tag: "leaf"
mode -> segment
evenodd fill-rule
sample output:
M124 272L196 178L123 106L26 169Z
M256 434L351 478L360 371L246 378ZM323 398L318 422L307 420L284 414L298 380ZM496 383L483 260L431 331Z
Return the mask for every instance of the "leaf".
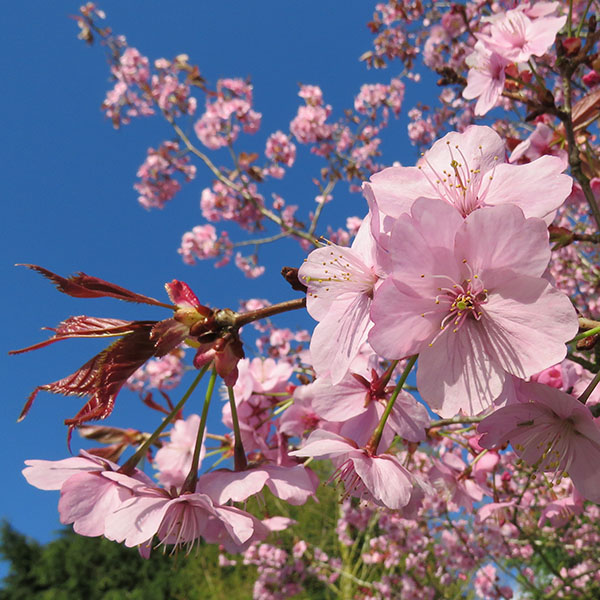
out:
M600 115L600 89L589 92L573 106L572 113L573 126L576 130L592 120L596 118Z
M133 322L141 324L137 329L116 341L85 364L71 375L51 383L38 386L29 397L19 417L19 422L26 416L40 390L66 395L89 396L89 400L74 417L64 421L69 427L69 440L73 428L92 419L103 419L111 414L117 394L128 378L141 366L155 354L155 343L150 337L154 322Z
M101 279L86 274L82 272L78 273L67 278L60 276L40 266L28 264L24 264L19 266L25 266L39 273L50 280L56 285L58 290L70 296L82 298L113 297L124 301L154 305L174 309L175 307L161 302L148 296L141 295Z
M18 354L41 348L61 340L73 338L86 338L109 337L131 333L135 330L145 326L156 324L152 321L128 321L117 319L101 318L82 315L68 318L60 323L56 328L43 328L43 329L55 332L51 338L33 345L21 349L9 351L10 355Z

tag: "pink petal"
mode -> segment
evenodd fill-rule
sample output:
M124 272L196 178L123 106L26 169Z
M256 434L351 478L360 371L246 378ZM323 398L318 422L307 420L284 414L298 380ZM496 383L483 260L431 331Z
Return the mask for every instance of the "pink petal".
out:
M500 366L490 356L486 336L479 329L479 323L467 319L455 334L449 329L436 340L431 347L426 347L419 355L417 375L417 385L424 400L428 402L431 408L445 418L453 417L461 410L468 415L476 415L490 407L492 403L501 393L506 375Z
M493 207L485 207L475 211L466 218L463 227L457 232L455 246L457 258L464 258L474 273L481 277L488 290L492 287L485 275L486 270L510 269L516 273L540 277L545 270L550 259L550 248L547 242L548 236L546 224L540 219L526 219L518 207L510 205L500 205ZM506 231L505 235L498 234Z
M352 458L356 472L372 495L384 505L391 509L397 510L409 503L412 487L410 474L395 458L389 455L370 457L365 454L355 454Z
M416 167L390 167L371 176L370 185L379 207L382 212L391 217L396 218L405 213L409 212L414 201L419 197L432 198L439 197L435 190L421 171Z
M75 532L81 535L93 537L104 534L106 517L120 506L125 499L131 496L129 490L120 486L111 480L103 478L100 473L79 473L68 479L61 488L61 495L58 506L61 522L65 524L73 523L73 528Z
M303 446L298 450L289 453L290 456L311 456L315 458L331 458L348 453L357 449L355 445L352 445L346 438L324 430L315 430L309 437Z
M371 309L371 315L374 325L369 334L368 339L373 348L380 356L390 359L399 359L416 353L420 351L424 343L431 339L440 329L440 323L444 314L435 303L435 292L428 297L412 295L400 290L392 279L387 279L378 289L375 294Z
M554 288L543 279L523 276L507 279L504 285L498 285L488 298L488 302L482 306L483 316L481 321L484 325L487 333L487 351L492 353L505 371L522 378L528 377L548 367L558 363L565 357L567 351L565 342L575 336L578 330L576 313L568 297ZM539 315L543 315L544 322L551 323L551 327L539 327Z
M562 205L571 192L573 181L569 176L563 173L566 166L563 160L559 157L545 155L530 163L522 165L501 164L497 166L485 197L485 203L489 205L497 205L501 203L513 204L520 207L526 217L538 217L544 219L547 225L552 221L545 218Z
M59 490L65 482L71 477L84 471L99 471L104 468L98 463L83 457L72 457L57 461L37 460L29 460L25 461L26 467L22 472L28 483L42 490Z
M197 491L207 495L219 504L224 504L230 501L238 502L242 502L251 496L260 492L268 480L269 476L266 472L260 469L237 472L226 470L217 470L203 475L199 478L197 486Z

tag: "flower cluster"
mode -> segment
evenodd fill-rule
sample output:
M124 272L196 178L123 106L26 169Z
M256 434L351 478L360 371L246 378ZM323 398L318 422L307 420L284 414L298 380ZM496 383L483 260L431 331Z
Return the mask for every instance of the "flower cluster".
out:
M278 129L259 143L264 151L240 150L244 133L255 134L261 125L249 80L223 78L211 89L184 55L153 63L120 38L94 25L103 15L91 4L83 8L78 23L84 40L99 35L109 48L114 85L103 106L116 127L137 115L162 114L178 138L149 151L135 187L144 207L163 207L179 189L179 178L194 179L196 158L212 173L199 196L203 222L184 234L179 252L187 265L208 258L234 263L248 279L264 274L258 248L291 237L308 253L300 268L284 267L284 278L301 297L277 304L253 298L238 311L203 306L185 282L168 282L169 305L82 273L67 279L33 266L71 297L109 297L169 309L173 315L160 321L130 321L82 316L68 318L53 329L51 337L25 351L74 337L118 337L116 341L68 377L36 387L21 415L26 416L38 391L88 397L83 407L66 425L108 446L64 461L28 461L24 474L32 485L60 491L60 519L83 535L104 535L148 554L154 545L193 546L201 539L243 556L244 563L258 567L254 598L285 598L318 584L357 599L417 598L458 597L465 591L496 600L524 591L536 597L595 597L600 589L597 560L588 550L599 542L600 462L599 290L600 164L597 147L598 89L599 60L595 17L587 19L590 2L536 2L452 3L391 0L377 4L371 28L375 47L361 58L375 68L400 59L403 77L361 85L352 105L339 119L318 85L300 85L300 105L286 132ZM341 499L334 546L297 539L274 546L293 523L287 515L258 519L247 510L254 497L302 507L315 496L319 480L310 467L320 458ZM408 110L408 138L424 151L415 166L379 166L384 128L401 113L408 85L419 85L421 63L439 76L439 102L418 103ZM109 416L124 384L138 392L146 405L166 415L154 433L86 425ZM288 204L278 188L302 151L311 152L322 165L308 204ZM369 209L364 218L349 217L344 227L319 221L338 198L333 187L342 179L363 192ZM273 323L274 315L304 307L317 323L312 335ZM176 406L167 394L188 370L182 363L184 345L193 348L197 378ZM218 377L223 381L220 414L226 434L208 431L207 418ZM204 373L210 373L202 411L188 411L186 403ZM250 323L257 329L257 357L246 359L240 331ZM205 93L204 113L187 127L179 124L195 114L194 86ZM473 124L493 109L502 116L491 127ZM150 458L155 478L136 469L143 457ZM212 224L240 226L241 241ZM508 564L519 584L515 588L498 570ZM229 156L229 166L219 165L204 153ZM120 466L115 462L131 445L134 453ZM540 578L533 568L537 556L546 571ZM204 150L186 136L192 126ZM154 401L150 389L157 389L167 405ZM225 569L233 560L221 554Z

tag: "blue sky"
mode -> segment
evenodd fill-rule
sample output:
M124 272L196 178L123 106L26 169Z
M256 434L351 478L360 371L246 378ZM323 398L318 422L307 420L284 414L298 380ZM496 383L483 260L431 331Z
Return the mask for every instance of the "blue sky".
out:
M157 118L138 119L116 132L99 107L111 82L103 50L77 41L77 26L67 15L78 13L78 2L6 2L1 54L5 86L0 102L5 120L0 151L3 168L2 187L6 211L1 235L4 323L1 354L3 381L2 426L4 493L1 498L0 514L19 530L45 543L60 526L56 506L59 495L30 487L20 474L25 458L61 459L67 456L64 419L76 413L83 400L41 393L25 422L15 423L27 395L36 385L53 381L72 372L107 344L77 339L24 355L8 357L7 350L29 345L46 338L41 326L53 326L68 316L82 314L130 319L162 319L168 316L162 309L102 300L79 300L59 294L48 281L15 263L37 263L65 276L80 270L145 294L164 300L163 284L174 278L188 282L203 303L236 309L241 298L266 297L275 302L296 296L277 275L282 265L299 265L304 255L295 242L280 243L272 259L266 258L267 274L257 281L248 280L233 266L217 270L208 262L192 267L184 265L176 252L182 233L203 222L199 208L200 192L212 182L209 172L200 168L198 176L162 211L147 211L138 204L132 185L147 148L172 137L168 125ZM263 150L267 134L279 129L286 131L301 101L297 96L298 82L319 85L337 115L351 104L362 82L388 82L397 70L369 71L357 58L371 46L372 37L366 26L375 5L361 0L210 2L169 3L145 0L99 2L115 32L126 34L129 44L153 60L186 52L212 85L220 77L252 77L256 109L264 115L261 130L256 136L243 138L239 148ZM291 204L299 204L303 213L314 206L315 188L310 182L321 164L302 149L292 175L272 187ZM121 394L109 425L153 428L158 416L143 407L134 394ZM406 116L386 130L383 163L398 160L411 164L417 154L406 138ZM328 208L323 222L342 226L347 216L365 214L365 201L340 183L336 191L336 204ZM427 85L407 84L408 107L432 91ZM279 322L289 327L313 325L306 315L294 314ZM215 410L208 427L215 431L221 416Z

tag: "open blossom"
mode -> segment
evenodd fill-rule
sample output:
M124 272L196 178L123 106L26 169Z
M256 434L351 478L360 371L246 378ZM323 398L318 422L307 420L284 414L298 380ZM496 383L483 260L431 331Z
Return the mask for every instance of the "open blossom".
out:
M491 128L482 126L469 126L464 133L451 132L435 143L419 162L418 167L390 167L372 176L369 183L381 211L392 218L408 212L413 202L419 198L440 198L454 206L464 217L481 207L505 204L515 204L521 208L526 217L541 217L549 224L555 216L555 211L571 193L572 181L570 177L562 173L566 167L564 161L554 156L543 156L526 165L512 165L505 162L505 149L503 140Z
M450 417L461 411L467 414L477 414L489 407L500 394L509 374L525 378L563 359L566 353L565 343L577 333L578 325L575 312L568 298L542 278L550 257L546 225L541 219L526 219L518 207L509 205L482 208L463 218L446 201L422 199L415 202L409 215L403 215L395 222L390 241L390 254L393 266L392 274L375 292L371 313L374 325L369 334L369 343L380 356L394 360L419 353L417 382L421 395L442 417ZM540 319L552 326L539 327Z
M495 107L502 94L505 81L505 71L508 61L498 54L487 49L481 42L477 42L473 53L467 57L466 62L470 68L467 77L467 84L462 93L464 99L478 99L475 108L475 114L480 116L485 114L490 110Z
M483 434L480 443L483 447L492 448L510 442L516 452L525 462L541 471L555 472L559 480L562 474L568 474L577 490L583 497L594 502L600 502L600 431L589 409L571 395L551 387L534 382L520 384L518 390L519 402L500 408L483 420L478 426L478 432Z
M234 142L242 129L247 133L255 133L259 129L262 115L252 109L253 96L252 91L252 85L240 79L220 79L217 83L217 92L215 97L207 101L205 112L194 126L195 133L203 144L209 148L215 150Z
M333 384L342 379L365 341L370 325L369 312L374 289L381 276L375 260L375 244L371 232L371 217L366 216L351 247L347 248L332 244L313 250L299 270L299 278L307 287L307 310L312 317L319 321L311 339L310 350L313 364L317 372L325 374L328 370Z
M493 18L488 33L476 33L475 36L491 50L496 52L511 62L526 62L533 56L542 56L552 45L558 32L566 22L567 16L558 17L546 16L532 19L527 16L523 10L514 9Z
M471 477L467 476L467 466L461 458L452 452L448 452L439 460L434 458L434 463L432 468L429 473L429 478L435 485L439 493L447 498L450 510L457 510L459 506L470 512L473 510L473 503L481 501L484 494L484 490Z
M555 155L567 162L567 151L561 148L559 143L560 137L553 128L540 121L530 136L518 145L510 155L509 162L513 163L517 162L522 158L528 161L533 161L544 155Z
M366 444L381 418L394 386L388 386L375 369L368 370L366 359L359 355L352 364L350 370L341 381L333 386L329 376L318 377L313 383L305 387L304 396L309 395L312 399L312 407L318 416L327 421L341 424L338 433L360 445ZM430 420L425 407L417 402L411 394L402 390L397 397L385 426L379 446L385 448L390 446L396 434L408 441L417 442L425 440L425 430L429 426Z
M283 164L289 167L293 166L296 156L296 147L287 135L280 131L277 131L269 136L266 143L265 156L271 160L277 163Z
M338 467L333 477L344 484L346 497L353 496L393 509L398 509L408 504L413 486L411 474L404 468L396 457L390 454L372 455L346 438L327 431L318 430L313 432L301 449L291 452L290 456L310 456L323 459L332 459Z
M187 493L173 497L162 489L146 487L134 489L134 495L113 512L107 516L105 534L108 539L124 542L126 546L130 547L148 543L156 535L162 544L191 548L202 536L217 537L220 530L224 530L232 543L241 546L253 536L255 529L266 530L260 523L249 514L236 508L216 505L207 494L195 493Z
M66 524L73 523L74 530L77 534L93 537L105 534L105 518L132 496L131 487L139 485L152 485L152 481L143 473L136 470L131 477L117 472L119 465L90 454L82 450L79 456L56 461L36 460L25 461L26 467L22 472L29 484L44 490L60 490L59 511L61 523ZM110 473L113 478L105 477L105 473Z
M196 176L196 167L190 164L190 158L180 153L179 143L168 141L162 143L158 149L149 148L145 162L139 167L137 175L141 180L132 186L140 194L138 201L146 208L163 208L167 202L171 200L181 188L181 184L173 176L178 172L184 177L185 181L191 181Z

